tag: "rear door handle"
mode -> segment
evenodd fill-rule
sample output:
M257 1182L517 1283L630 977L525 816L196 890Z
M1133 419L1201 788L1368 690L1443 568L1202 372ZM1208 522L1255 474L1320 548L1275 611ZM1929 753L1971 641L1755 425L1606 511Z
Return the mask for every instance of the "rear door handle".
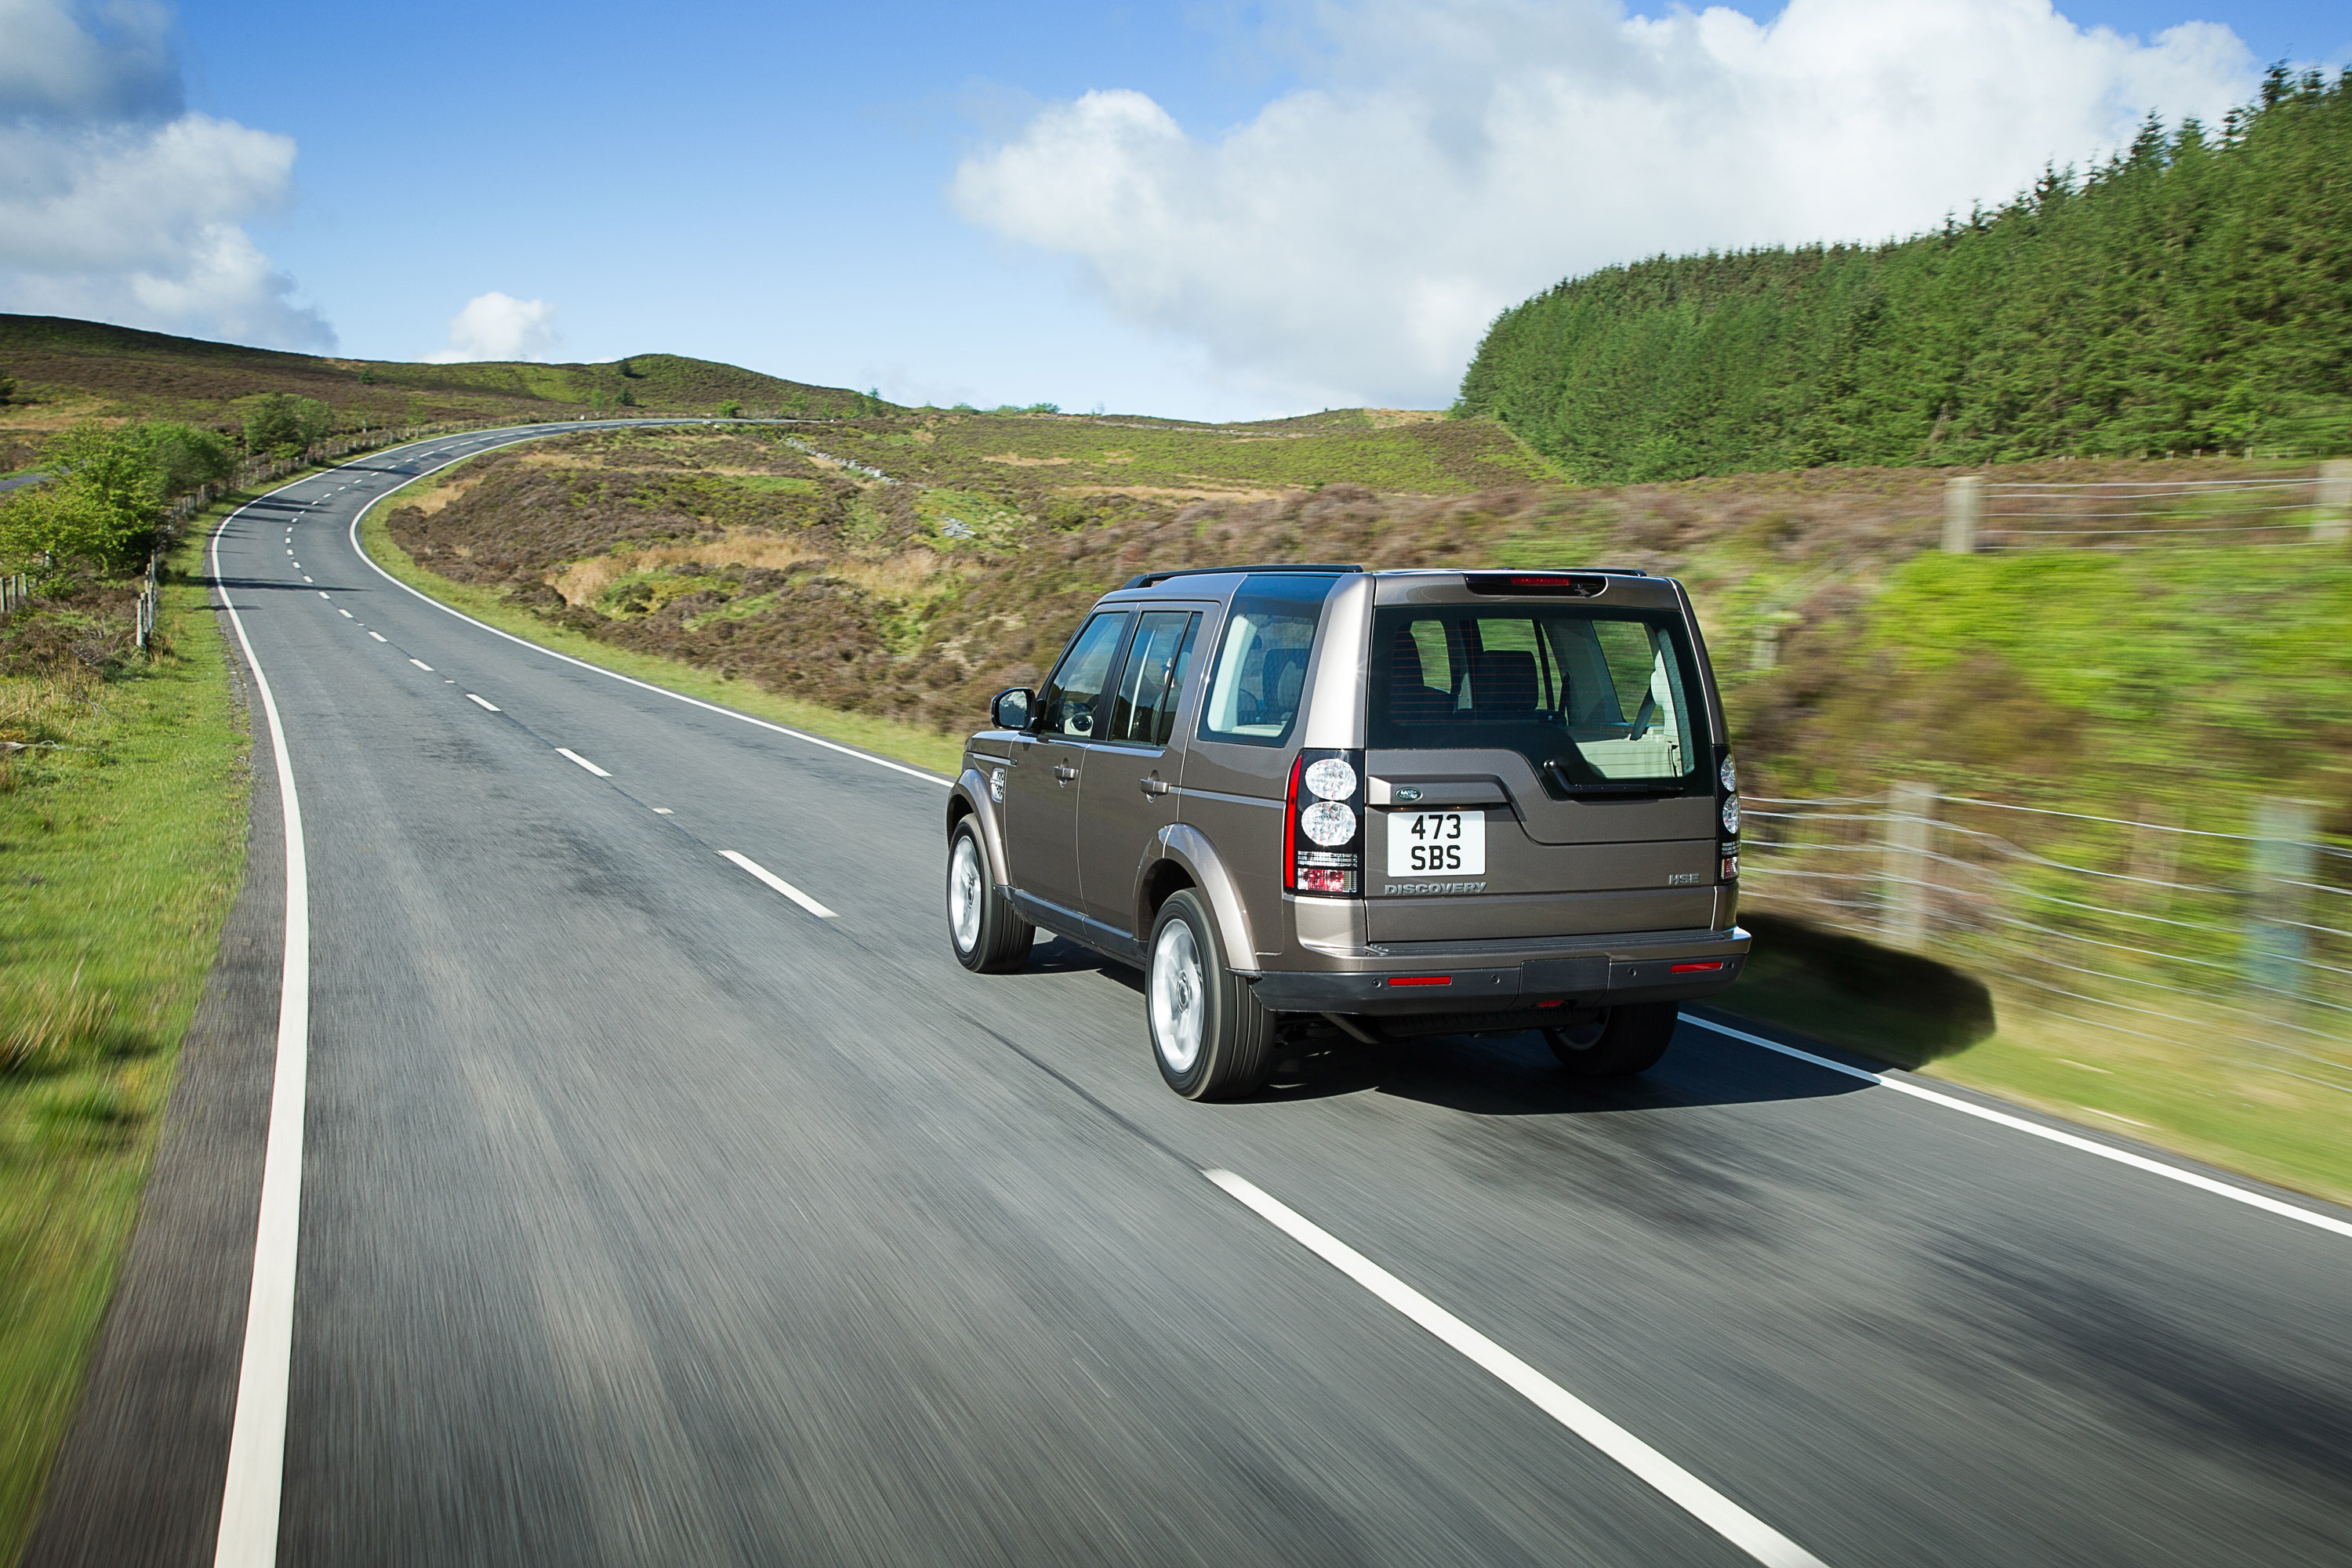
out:
M1053 767L1053 772L1057 780L1064 783L1074 781L1079 776L1079 769L1065 764L1057 763Z
M1172 788L1171 784L1155 777L1146 777L1140 781L1141 791L1148 796L1159 796L1168 795Z

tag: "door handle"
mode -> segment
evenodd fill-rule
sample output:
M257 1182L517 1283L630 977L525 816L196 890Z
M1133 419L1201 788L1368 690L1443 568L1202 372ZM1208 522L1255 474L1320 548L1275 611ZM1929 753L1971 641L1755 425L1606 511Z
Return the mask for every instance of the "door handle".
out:
M1160 796L1169 794L1172 788L1171 784L1155 777L1146 777L1140 781L1141 791L1148 796Z
M1079 769L1065 764L1056 763L1052 770L1057 781L1065 784L1076 780L1079 775Z

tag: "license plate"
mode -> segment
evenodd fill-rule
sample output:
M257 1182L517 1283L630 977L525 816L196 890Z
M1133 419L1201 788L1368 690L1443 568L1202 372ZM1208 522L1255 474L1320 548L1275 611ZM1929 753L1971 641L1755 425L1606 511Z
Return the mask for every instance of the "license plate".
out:
M1391 813L1389 817L1388 874L1391 878L1458 874L1482 875L1485 871L1485 814L1475 811L1438 811L1412 813Z

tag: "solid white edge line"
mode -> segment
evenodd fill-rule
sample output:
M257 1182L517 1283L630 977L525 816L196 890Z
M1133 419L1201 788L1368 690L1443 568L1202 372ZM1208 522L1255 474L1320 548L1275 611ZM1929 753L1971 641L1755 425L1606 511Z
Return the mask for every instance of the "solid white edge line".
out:
M465 694L469 700L487 710L493 712L499 712L503 710L487 700L476 694L468 692Z
M818 918L826 919L837 918L835 912L740 853L731 850L721 850L719 855L742 868L776 891L782 893Z
M608 778L613 776L605 770L567 747L556 747L557 752L599 778Z
M396 578L366 554L358 539L359 525L370 510L392 492L375 497L355 513L348 531L354 554L389 582L436 608L506 640L576 667L706 710L737 720L943 787L953 787L954 781L937 773L890 760L784 725L778 724L610 670L492 626L436 600ZM557 430L542 431L499 445L520 444L520 440L577 432ZM467 458L495 447L487 447L462 455Z
M1915 1083L1862 1069L1713 1021L1683 1013L1681 1021L1919 1100L2129 1167L2343 1237L2352 1237L2351 1223L2104 1143L1924 1088Z
M215 1558L215 1568L272 1568L276 1561L283 1476L301 1188L307 1076L310 928L306 853L299 799L281 715L240 616L222 580L218 544L226 526L247 508L242 506L217 524L210 544L213 580L251 671L273 746L282 806L286 885L280 1010L252 1276Z
M1822 1560L1754 1516L1601 1412L1591 1406L1520 1358L1248 1181L1226 1169L1206 1169L1202 1173L1220 1188L1443 1342L1481 1367L1590 1445L1759 1563L1777 1568L1826 1568Z

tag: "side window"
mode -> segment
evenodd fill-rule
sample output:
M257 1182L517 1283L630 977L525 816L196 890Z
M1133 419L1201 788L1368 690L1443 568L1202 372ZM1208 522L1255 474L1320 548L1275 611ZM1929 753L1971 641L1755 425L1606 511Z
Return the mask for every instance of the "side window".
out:
M1111 669L1131 617L1126 611L1100 613L1085 625L1042 693L1040 732L1080 739L1095 739Z
M1237 607L1227 622L1200 729L1202 738L1274 746L1284 742L1299 710L1307 664L1318 616L1291 608Z
M1172 736L1175 714L1190 670L1192 647L1200 619L1198 614L1179 611L1149 613L1142 616L1128 654L1111 709L1108 731L1102 738L1115 742L1165 746Z

